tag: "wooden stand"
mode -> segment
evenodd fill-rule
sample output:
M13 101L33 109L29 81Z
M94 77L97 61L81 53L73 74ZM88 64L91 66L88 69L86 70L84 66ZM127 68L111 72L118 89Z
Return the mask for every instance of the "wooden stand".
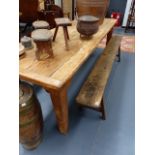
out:
M35 44L36 42L37 48L37 49L35 53L36 55L37 60L44 60L48 58L53 58L54 57L52 47L52 42L51 44L52 41L51 40L45 41L40 41L34 40Z
M58 31L59 26L62 26L63 28L65 43L67 51L69 48L67 40L69 40L69 36L67 26L71 26L72 25L70 20L67 18L56 18L55 20L56 24L56 28L54 34L53 40L54 42Z
M39 60L44 60L48 58L53 57L52 42L51 37L52 39L52 34L50 30L44 29L36 29L38 30L34 30L31 34L31 36L35 43L36 43L37 49L35 52L36 54L36 58Z

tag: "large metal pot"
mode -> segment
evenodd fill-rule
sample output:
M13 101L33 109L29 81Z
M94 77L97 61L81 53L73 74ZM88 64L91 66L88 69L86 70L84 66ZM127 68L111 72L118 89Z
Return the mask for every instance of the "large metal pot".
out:
M77 30L81 35L90 36L94 34L98 31L99 27L99 18L98 18L94 16L89 15L86 15L78 17L77 28Z

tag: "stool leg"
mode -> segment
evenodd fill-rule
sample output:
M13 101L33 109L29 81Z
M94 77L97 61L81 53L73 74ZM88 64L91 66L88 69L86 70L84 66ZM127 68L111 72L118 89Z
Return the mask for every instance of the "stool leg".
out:
M102 119L105 120L106 120L106 117L105 106L103 98L102 97L101 104L101 110L100 108L102 115Z
M57 34L58 28L58 27L57 25L54 33L53 40L54 42Z
M66 27L63 27L64 35L66 48L68 50L69 49L67 39L67 32Z
M66 28L67 38L69 41L69 35L67 27Z

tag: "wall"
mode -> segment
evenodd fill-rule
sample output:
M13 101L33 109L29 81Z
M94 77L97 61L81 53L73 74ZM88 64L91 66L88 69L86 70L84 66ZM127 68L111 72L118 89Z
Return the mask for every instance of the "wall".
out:
M110 2L107 15L109 18L112 11L113 13L113 11L116 12L120 12L122 15L121 20L121 24L123 20L123 19L126 6L127 0L110 0Z

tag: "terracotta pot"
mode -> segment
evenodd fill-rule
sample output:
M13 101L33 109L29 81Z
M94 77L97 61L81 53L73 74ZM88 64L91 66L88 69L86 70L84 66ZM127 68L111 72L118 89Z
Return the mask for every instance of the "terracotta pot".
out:
M82 16L78 18L77 26L77 30L81 35L90 36L94 34L98 31L99 27L99 18L95 17L96 16L84 15L86 16Z
M43 119L40 105L33 92L33 91L32 87L28 84L24 82L22 82L21 84L20 82L19 100L19 130L20 142L23 146L24 148L29 149L33 149L37 147L40 143L42 139L43 125Z
M99 23L102 24L104 20L105 16L107 12L107 8L109 7L109 0L76 0L76 2L77 12L78 16L88 15L92 15L98 17L100 19Z

